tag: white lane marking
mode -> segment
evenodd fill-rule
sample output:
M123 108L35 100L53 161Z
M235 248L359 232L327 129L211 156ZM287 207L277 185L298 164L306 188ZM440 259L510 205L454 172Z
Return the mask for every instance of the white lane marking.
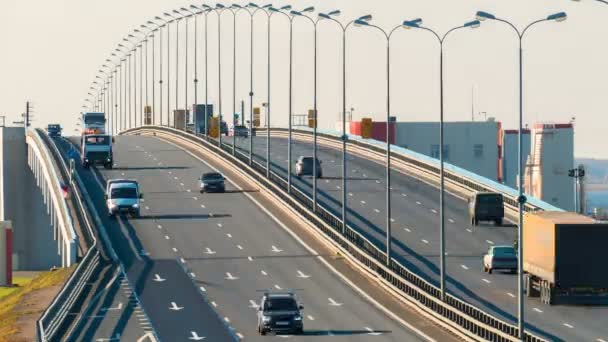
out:
M337 189L341 189L341 187L340 186L336 186Z
M248 260L251 261L253 261L253 258L250 256L248 256Z
M238 339L243 339L244 337L244 335L240 333L236 333L236 335L240 338Z
M253 300L249 300L250 304L250 306L248 307L255 309L259 308L259 305Z
M407 228L404 228L404 230L411 233L411 229Z
M328 298L329 304L331 306L336 306L338 307L343 305L343 303L340 303L336 301L332 298Z
M172 174L172 171L168 171L168 174Z
M238 277L233 276L230 272L226 272L226 276L225 279L228 280L237 280L240 278Z
M312 321L314 321L315 320L313 316L309 315L308 314L307 318Z
M607 342L607 341L601 338L599 338L595 341L600 342Z
M396 219L392 218L389 220L394 223L396 221L394 220Z
M228 317L224 317L224 320L228 323L230 323L230 319Z
M310 278L310 275L307 275L305 274L300 270L297 271L298 276L296 277L305 279Z
M181 185L183 188L184 184L185 183L180 183L180 187Z
M437 210L433 209L431 209L431 213L432 212L435 214L437 214Z
M534 309L533 307L533 310L539 313L543 313L543 311L535 307Z
M486 240L487 243L491 245L495 244L494 243L494 242L490 240Z
M243 250L243 247L241 245L237 245L237 248L241 250Z
M267 276L268 275L266 271L262 270L261 269L261 274L265 276Z
M404 197L407 197L407 194L406 193L402 193L403 198Z
M421 205L421 202L417 201L416 202L417 205Z
M376 213L380 213L380 210L378 209L374 209L374 210Z
M280 290L282 290L281 286L280 286L277 284L274 285L275 289Z
M125 173L123 172L120 174L123 176L125 176Z
M511 298L515 298L516 296L513 294L509 292L507 292L507 295L511 297Z
M216 225L220 228L221 228L224 226L220 223L219 223Z
M568 323L563 323L564 326L569 328L572 329L574 328L574 326Z
M147 210L150 210L149 206L145 206L146 211Z
M466 270L469 270L469 267L463 264L462 263L461 267Z
M193 196L193 200L195 200L195 201L199 199L197 198L199 197Z
M367 175L365 174L363 174L363 177L367 177Z
M429 242L428 240L422 239L421 241L426 244L430 243Z
M178 180L178 177L174 177L175 180Z
M354 194L349 192L348 195L352 197L353 195Z
M217 307L217 303L215 301L211 301L211 304L215 307Z
M167 279L163 279L162 276L161 278L159 274L155 274L154 278L153 280L157 282L163 282Z
M190 272L190 276L193 278L196 278L196 274L192 272Z
M202 292L206 292L206 291L205 287L201 286L199 288Z
M185 191L190 192L191 192L191 189L188 189Z
M366 203L366 202L362 200L361 203L363 205L367 204Z
M376 180L376 183L379 184L380 184L380 180Z
M183 309L185 307L179 307L175 302L171 302L171 307L170 305L169 309L175 311L179 311Z
M108 311L117 311L122 310L123 306L123 303L121 302L120 301L116 307L111 307L101 308L101 311L107 312Z
M448 221L453 224L454 223L456 222L452 219L450 218L449 217Z
M174 247L172 248L173 252L178 252L178 249Z
M472 233L472 230L467 228L466 231L470 233Z
M216 254L216 252L207 247L205 253L206 254L211 255Z
M378 336L383 334L381 332L377 332L370 328L371 327L366 327L364 328L368 331L368 335L374 336Z
M162 229L162 225L157 225L158 230L159 229Z
M184 258L180 258L180 262L183 264L187 263L186 262Z
M271 251L274 253L280 253L284 250L278 248L274 245L272 245L272 247Z
M208 213L209 217L214 217L214 213L210 212L209 211L209 215Z
M229 233L226 234L228 238L232 238L232 235Z
M327 261L324 257L321 256L317 258L331 271L374 306L382 311L396 321L426 340L432 342L436 341L414 326L410 323L404 320L392 311L387 308L372 297L353 282L347 278ZM316 255L317 251L311 247L305 242L292 230L280 220L258 201L248 193L243 194L248 198L261 210L265 213L309 252ZM192 152L185 150L185 152L218 173L219 170ZM180 146L172 142L165 140L165 142L175 147L180 148ZM232 183L239 190L244 190L239 185Z
M325 180L326 183L329 183L329 180Z
M482 278L482 282L483 281L486 283L490 284L491 282L491 281L484 278Z
M188 338L191 340L200 341L198 340L202 340L206 337L202 336L199 336L196 331L191 331L191 336Z
M205 208L205 205L203 204L201 204L201 208Z
M168 240L171 238L167 235L165 235L165 239Z

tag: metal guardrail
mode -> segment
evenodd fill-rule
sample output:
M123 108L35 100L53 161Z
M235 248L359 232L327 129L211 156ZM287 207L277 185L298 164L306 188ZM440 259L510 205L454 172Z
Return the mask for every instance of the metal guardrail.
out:
M48 151L39 131L35 130L26 130L26 142L30 148L34 153L28 162L31 168L35 167L31 165L33 158L36 158L42 171L43 182L47 185L41 187L43 192L47 191L50 194L47 205L47 209L52 205L51 218L54 222L55 232L54 236L62 241L60 245L60 249L62 260L62 267L69 267L77 261L78 249L78 237L73 224L72 219L67 208L66 200L63 196L60 182L56 170L57 166Z
M147 126L140 128L130 129L121 134L151 133L180 138L184 141L205 146L236 166L243 172L263 186L300 215L311 223L345 253L346 257L353 259L394 289L402 296L427 313L472 339L504 342L509 341L519 341L517 326L503 321L484 311L447 293L445 302L440 299L440 289L409 270L397 261L392 258L388 267L386 254L361 234L347 225L344 234L342 234L343 222L328 210L318 204L316 213L312 212L312 198L293 186L291 195L287 193L287 181L272 171L267 179L265 166L257 162L250 164L248 156L240 152L232 156L232 145L222 144L221 149L217 141L206 137L167 127ZM531 342L546 341L540 337L526 332L524 341Z
M75 199L78 206L77 210L81 212L86 228L83 233L88 235L86 241L92 241L92 244L88 245L88 249L82 260L66 282L60 292L58 293L37 322L37 341L41 342L54 341L58 339L57 335L65 321L68 314L78 301L84 294L85 285L90 281L91 277L98 272L104 261L104 257L98 247L97 240L94 233L90 218L82 199L82 190L84 186L79 176L76 172L73 176L73 180L70 184L70 190ZM55 144L44 132L37 132L42 136L54 159L60 166L64 174L70 174L67 166Z

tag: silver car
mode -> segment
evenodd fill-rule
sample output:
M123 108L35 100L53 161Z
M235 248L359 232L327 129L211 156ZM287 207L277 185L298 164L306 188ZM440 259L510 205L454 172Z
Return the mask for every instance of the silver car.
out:
M508 270L514 272L517 270L518 260L516 252L513 246L503 245L501 246L491 246L486 254L483 258L483 271L491 274L493 270Z
M111 218L121 214L130 214L136 218L140 216L140 199L144 197L140 192L138 184L136 180L117 179L107 181L105 198L108 210L108 214Z

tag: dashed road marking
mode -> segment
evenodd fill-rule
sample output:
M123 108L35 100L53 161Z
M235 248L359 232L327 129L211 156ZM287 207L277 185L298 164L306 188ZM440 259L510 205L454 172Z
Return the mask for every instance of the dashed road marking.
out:
M449 222L453 224L454 223L456 222L454 220L450 218L451 219L448 219Z
M407 197L407 194L406 193L402 193L403 198L404 197Z
M196 277L195 273L191 272L190 271L190 275L192 278L196 278Z
M280 290L282 290L282 287L277 284L274 285L275 289Z
M366 203L366 202L362 200L361 203L363 205L367 204Z
M428 240L422 239L421 241L426 244L430 243L429 242Z
M469 267L463 264L462 263L461 267L466 270L469 270Z
M466 231L470 233L474 232L472 230L467 228Z
M187 263L186 262L184 258L180 258L180 262L183 264Z
M159 229L162 229L162 225L157 225L158 230Z
M495 244L494 243L494 242L490 240L486 240L487 243L491 245Z
M201 208L205 208L205 205L203 204L201 204Z
M224 320L228 323L230 323L230 319L228 317L224 317Z
M352 197L353 195L353 193L348 193L348 195Z
M211 304L215 307L217 307L218 306L216 302L215 301L211 301Z
M433 209L429 210L435 214L437 214L437 210Z
M271 251L274 253L280 253L284 250L278 248L274 245L272 245Z
M241 245L237 245L237 248L241 250L243 250L243 247Z
M174 247L172 248L173 252L177 253L178 251L178 249Z
M247 257L249 261L253 261L253 258L250 256Z
M539 313L543 313L543 311L537 308L533 308L533 310Z
M563 323L564 326L569 328L572 329L574 328L574 326L568 323Z
M206 292L206 291L205 287L201 286L199 288L202 292Z
M217 223L217 225L220 229L221 228L224 226L220 223Z
M298 276L296 277L304 279L310 278L310 275L307 275L305 274L300 270L297 271Z
M376 213L380 213L380 210L378 209L374 209L374 210Z
M312 321L314 321L315 320L313 316L309 315L308 314L307 318Z
M226 276L225 279L228 280L237 280L240 278L238 277L233 276L230 272L226 272Z
M205 253L206 254L211 255L216 254L216 252L207 247Z
M265 276L269 275L268 274L266 271L262 270L261 269L261 274Z
M167 235L165 235L165 239L168 240L171 238Z
M396 221L394 220L396 219L392 218L389 220L394 223Z
M229 233L226 234L228 238L232 238L232 235Z
M482 278L482 282L483 281L489 284L491 283L491 281L484 278Z
M421 205L422 203L418 201L416 201L417 206L418 205Z
M331 306L336 306L338 307L343 305L343 303L340 303L336 301L332 298L328 298L329 304Z
M410 232L411 234L411 229L407 228L405 228L403 229L407 232Z
M511 298L515 298L516 296L513 294L509 292L507 292L507 295L511 297Z

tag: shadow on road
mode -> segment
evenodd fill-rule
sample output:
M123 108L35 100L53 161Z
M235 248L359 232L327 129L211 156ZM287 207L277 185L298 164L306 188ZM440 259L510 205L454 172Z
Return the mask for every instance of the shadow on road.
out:
M150 215L142 216L137 220L156 220L171 219L178 220L203 219L218 218L222 218L231 217L231 214L217 214L181 214L170 215L172 214L164 215Z

